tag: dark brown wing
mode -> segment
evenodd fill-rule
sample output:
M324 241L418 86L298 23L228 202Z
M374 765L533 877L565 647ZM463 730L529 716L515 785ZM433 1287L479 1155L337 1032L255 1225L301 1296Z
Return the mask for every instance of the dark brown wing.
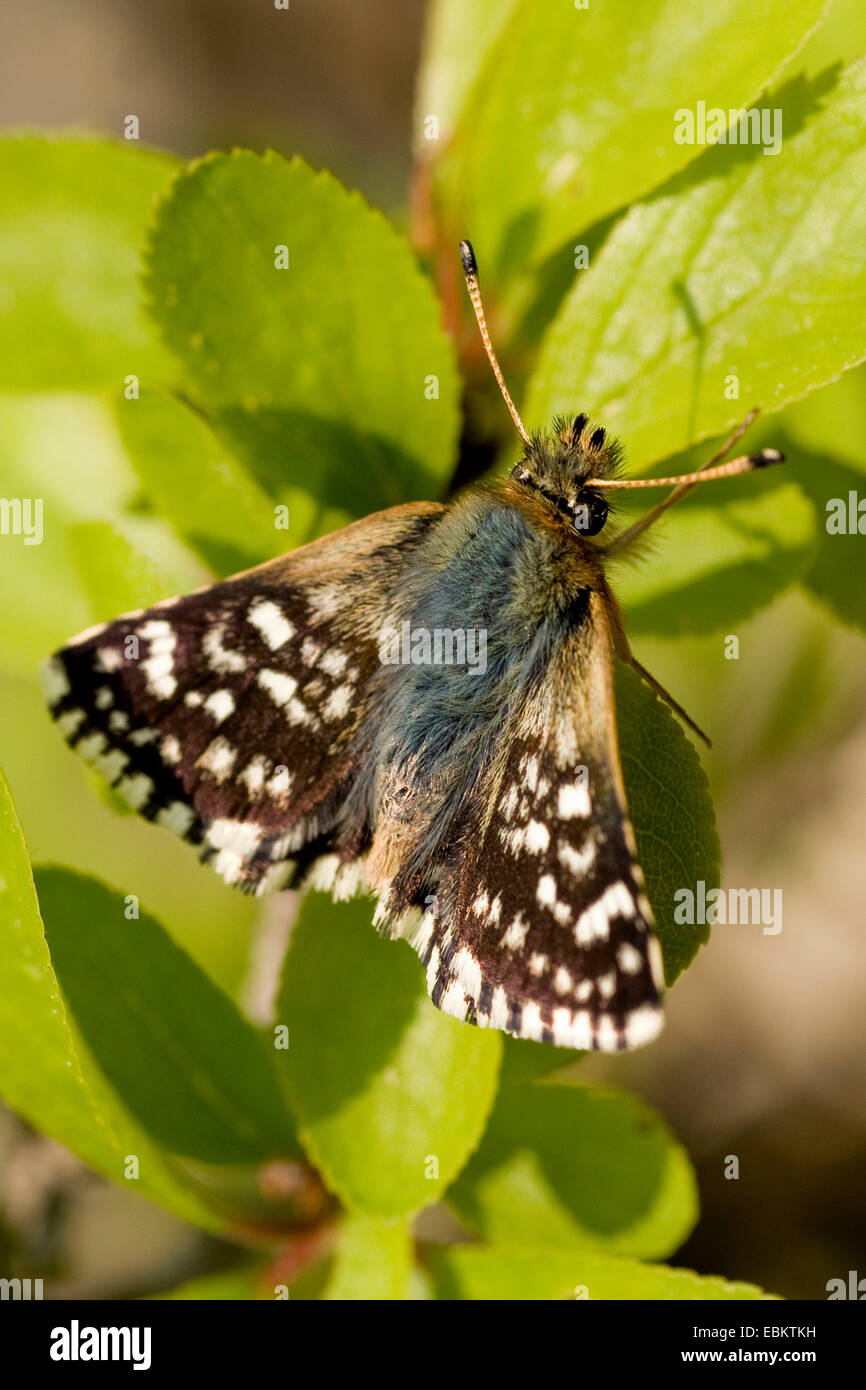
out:
M348 746L368 706L368 687L378 665L381 631L399 598L411 554L444 510L439 504L416 503L377 513L272 562L199 591L120 618L83 633L48 661L44 683L52 713L70 745L103 775L138 812L202 847L201 854L227 881L259 893L289 885L311 861L327 853L338 809L355 772ZM337 887L348 891L350 875L341 863Z
M612 711L612 636L603 598L592 593L584 617L562 641L541 678L503 732L456 851L413 942L426 965L433 1002L449 1014L521 1036L582 1049L616 1050L649 1041L660 1029L661 959L625 804Z

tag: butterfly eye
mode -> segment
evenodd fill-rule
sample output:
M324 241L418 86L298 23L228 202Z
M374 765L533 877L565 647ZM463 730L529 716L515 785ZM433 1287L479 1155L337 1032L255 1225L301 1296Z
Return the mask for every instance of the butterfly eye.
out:
M585 535L593 536L599 534L606 523L608 515L608 502L597 493L585 489L581 493L573 511L573 521L574 529Z

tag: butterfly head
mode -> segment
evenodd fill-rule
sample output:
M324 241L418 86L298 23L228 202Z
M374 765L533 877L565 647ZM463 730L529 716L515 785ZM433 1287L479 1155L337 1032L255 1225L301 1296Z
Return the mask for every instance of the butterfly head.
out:
M535 434L528 441L523 458L513 468L511 478L545 500L579 536L596 536L603 530L608 518L609 503L601 490L587 485L590 479L608 479L617 473L621 457L621 448L618 442L608 437L603 427L593 427L585 414L555 419L550 434Z

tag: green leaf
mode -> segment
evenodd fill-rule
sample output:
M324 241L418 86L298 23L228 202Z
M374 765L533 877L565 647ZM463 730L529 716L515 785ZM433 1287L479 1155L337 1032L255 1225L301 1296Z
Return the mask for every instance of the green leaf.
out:
M172 1152L214 1164L251 1160L296 1150L293 1129L265 1043L229 1000L170 938L160 924L145 914L127 920L124 895L64 869L40 869L37 882L51 953L66 999L96 1060L129 1109L154 1138Z
M42 543L26 544L23 536L9 535L0 546L0 590L15 594L15 602L0 605L0 663L5 671L32 674L47 653L97 619L110 617L121 608L138 607L141 597L112 608L112 595L132 593L137 574L163 577L173 593L200 585L205 574L164 523L153 517L131 516L128 512L137 486L107 404L91 395L0 395L0 496L42 502ZM69 534L78 526L97 527L102 523L122 530L125 540L100 545L98 530ZM114 554L113 574L106 568L107 550ZM75 562L84 558L83 572Z
M225 1271L192 1279L168 1291L153 1296L153 1301L260 1301L268 1299L262 1284L262 1272L259 1266Z
M507 1035L503 1036L503 1051L499 1085L520 1084L538 1080L554 1072L571 1066L587 1055L583 1052L553 1046L523 1038L516 1038Z
M592 3L584 10L569 4L521 0L492 50L463 112L458 133L443 160L442 197L450 202L449 218L470 234L483 261L499 274L550 253L568 237L657 186L695 158L696 146L675 141L676 111L704 101L707 108L740 109L751 104L821 16L825 0L732 0L710 7L701 0L680 0L673 15L667 0L645 0L625 16L617 5Z
M834 379L866 356L866 90L866 62L840 75L832 71L811 82L801 80L766 98L766 106L783 108L784 142L778 157L764 157L759 147L716 146L618 223L594 265L580 276L545 338L525 406L529 425L546 422L558 411L584 407L621 436L641 468L701 438L727 430L753 405L773 411Z
M580 1246L647 1259L671 1254L685 1240L697 1218L697 1187L688 1157L653 1111L631 1096L563 1082L552 1081L502 1087L482 1142L448 1193L448 1201L473 1230L492 1243L558 1248Z
M708 782L696 751L673 714L631 669L618 664L616 675L616 712L622 769L628 806L664 958L666 983L670 986L709 937L709 926L676 922L677 890L692 890L701 879L709 890L718 886L720 871L720 848Z
M86 1054L77 1053L46 945L21 827L5 779L0 773L0 1038L0 1093L4 1101L39 1130L61 1141L103 1175L123 1183L128 1155L137 1157L139 1178L127 1184L182 1218L216 1231L224 1223L189 1189L114 1096Z
M652 563L635 563L627 556L610 572L614 592L624 608L630 632L672 635L731 632L801 577L810 562L815 543L816 511L787 466L699 487L652 528ZM698 467L710 457L714 446L704 444L664 462L659 475L675 475ZM782 443L779 431L768 430L768 442ZM640 515L634 507L623 508L623 519ZM758 447L755 439L749 438L748 448ZM648 505L642 493L640 511Z
M135 374L144 382L168 380L172 371L169 357L154 340L139 305L138 248L156 196L164 191L177 164L172 157L134 145L72 137L10 136L0 141L0 185L3 189L0 225L0 380L4 388L24 391L89 390L122 386L126 375Z
M326 174L315 174L302 161L240 152L207 157L178 179L160 209L147 252L146 282L151 312L185 368L191 392L272 494L297 500L297 491L313 491L322 513L292 515L290 536L297 543L323 528L384 505L439 493L452 468L457 431L457 385L452 345L439 328L439 305L406 246L380 215ZM277 268L280 247L288 248L289 268Z
M519 0L477 0L469 7L461 0L433 0L428 7L421 66L418 79L415 107L415 149L419 158L432 157L442 148L441 144L425 137L424 123L427 116L435 116L439 124L437 142L450 138L471 88L483 66L485 58L513 12Z
M408 1297L412 1255L411 1229L405 1220L384 1220L363 1215L353 1215L346 1218L340 1229L333 1268L321 1298L330 1301L404 1300Z
M425 994L422 967L404 943L382 940L372 927L372 905L367 899L336 907L320 893L307 895L289 945L278 1009L278 1020L289 1029L290 1046L283 1054L303 1144L328 1185L350 1207L374 1215L395 1216L413 1212L438 1199L478 1143L495 1094L501 1050L501 1036L464 1025L436 1010Z
M864 629L866 625L866 592L861 578L866 530L866 505L859 511L861 502L866 503L866 482L862 472L854 471L841 462L823 455L810 454L793 444L788 453L790 471L814 503L818 518L817 543L813 557L801 582L843 622Z
M566 1252L556 1249L528 1249L505 1246L461 1246L430 1252L439 1299L457 1300L552 1300L577 1299L631 1301L762 1300L773 1298L755 1286L659 1265L646 1265L630 1259L582 1251Z
M234 573L276 555L285 548L285 532L275 528L273 502L215 436L202 416L167 393L143 391L138 399L117 398L116 415L121 437L148 499L160 515L168 519L179 533L219 575Z
M111 521L72 524L67 531L67 546L82 589L88 597L92 618L100 621L117 614L149 606L190 587L191 572L168 571L130 539Z
M866 364L845 373L840 380L798 402L785 412L784 429L799 446L814 455L828 455L863 474L866 470Z
M16 593L16 602L0 604L0 657L5 671L32 672L47 652L93 621L85 598L80 589L66 545L66 525L71 521L119 514L129 490L129 471L106 408L97 399L71 395L0 396L0 496L43 500L43 537L41 545L25 545L23 537L6 537L0 548L0 588L4 594Z
M811 76L834 63L841 61L846 65L856 60L866 51L866 12L860 0L830 0L823 22L810 35L803 47L787 65L784 75L794 75L804 72Z

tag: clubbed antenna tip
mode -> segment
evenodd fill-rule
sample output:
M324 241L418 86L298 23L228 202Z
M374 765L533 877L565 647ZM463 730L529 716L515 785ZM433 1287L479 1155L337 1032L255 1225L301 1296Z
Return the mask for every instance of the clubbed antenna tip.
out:
M492 346L478 283L478 268L473 248L468 240L462 240L459 244L459 250L469 295L475 313L484 347L503 398L521 437L526 444L530 443L529 436L507 389L499 364Z
M468 240L462 240L459 244L459 250L463 267L464 273L467 278L477 278L478 269L474 251L471 244Z

